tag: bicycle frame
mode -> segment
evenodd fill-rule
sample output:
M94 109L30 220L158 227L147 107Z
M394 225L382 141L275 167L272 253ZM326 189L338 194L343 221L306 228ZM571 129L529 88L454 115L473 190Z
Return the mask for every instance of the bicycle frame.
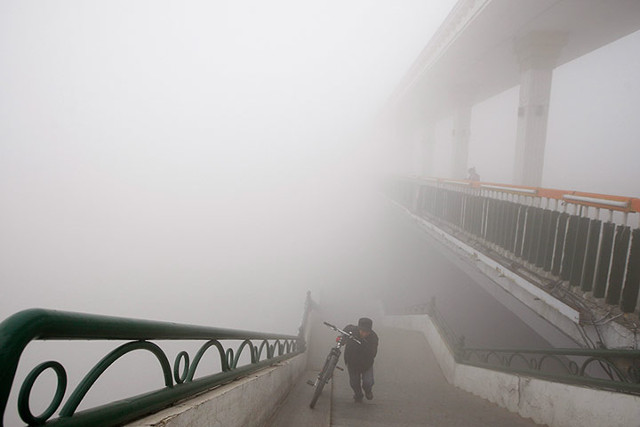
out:
M344 345L345 339L350 339L359 344L362 342L349 333L340 329L333 325L326 322L322 322L328 327L341 334L341 335L336 338L336 345L332 347L326 359L323 367L316 379L315 382L307 381L307 383L315 388L314 394L309 406L313 409L324 387L332 378L335 369L344 370L337 366L341 353L341 349Z

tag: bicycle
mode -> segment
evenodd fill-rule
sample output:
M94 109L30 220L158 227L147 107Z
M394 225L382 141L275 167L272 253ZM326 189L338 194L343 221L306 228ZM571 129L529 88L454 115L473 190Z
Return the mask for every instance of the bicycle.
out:
M336 368L342 371L345 369L337 366L341 353L341 348L346 344L345 338L351 339L358 344L362 342L348 332L344 331L329 323L323 322L329 328L341 334L336 339L336 345L332 347L326 359L323 367L314 382L308 379L307 383L315 388L312 400L311 401L309 407L313 409L325 385L332 379L334 371Z

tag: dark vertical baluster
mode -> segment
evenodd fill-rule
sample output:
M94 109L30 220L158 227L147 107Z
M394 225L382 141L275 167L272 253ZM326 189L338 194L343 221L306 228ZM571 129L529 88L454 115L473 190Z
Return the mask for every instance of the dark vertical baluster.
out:
M507 210L508 214L507 224L506 224L508 231L507 236L506 249L514 254L515 251L515 237L517 221L517 212L518 212L516 204L509 201Z
M522 258L528 260L530 256L532 244L533 234L534 212L534 208L528 205L526 208L525 231L524 229L523 243Z
M460 213L460 194L456 191L451 191L451 208L450 219L451 223L456 225L460 225L460 221L458 220Z
M441 189L440 192L439 214L440 219L446 220L447 205L448 199L448 191L444 189Z
M466 232L471 232L471 225L470 227L471 220L471 197L466 193L462 195L463 205L463 227Z
M431 188L431 193L430 197L431 197L430 211L431 215L435 217L437 216L438 196L438 189L434 187L435 188Z
M459 196L459 225L461 228L466 227L466 220L465 215L466 217L466 194L460 191Z
M623 281L627 258L628 249L630 234L630 227L621 225L617 227L615 239L611 269L609 280L609 285L607 289L605 301L608 304L618 304L620 301L621 290Z
M443 201L442 206L443 210L442 211L442 217L444 220L448 220L449 210L449 205L451 197L450 196L450 191L445 189L443 189Z
M462 228L464 221L463 223L464 203L464 193L460 192L458 192L457 205L457 225Z
M556 232L558 227L558 220L560 213L557 211L551 211L550 216L549 233L547 243L547 247L545 250L545 256L543 269L548 272L551 271L553 259L553 254L556 236Z
M495 241L494 237L495 231L494 225L495 221L495 200L488 197L487 202L487 228L486 233L488 241L493 243Z
M487 237L487 229L486 225L487 221L487 199L486 197L482 197L479 199L483 202L482 203L480 207L480 212L482 212L480 222L480 236L484 239L488 238Z
M505 210L506 202L502 200L498 200L498 205L497 230L497 243L499 246L504 248L506 227L505 226Z
M537 255L537 249L539 234L540 222L540 212L539 208L529 207L528 214L531 218L530 227L526 237L526 243L527 247L526 260L530 263L535 263L535 259Z
M501 223L500 225L501 204L501 200L495 200L494 205L494 218L493 222L494 238L494 243L499 245L500 239Z
M453 223L456 225L460 226L461 224L461 193L460 193L456 191L451 193L456 197L454 197L453 210Z
M640 229L634 229L632 232L632 236L631 247L628 262L626 278L622 294L620 307L624 313L630 313L635 310L640 286Z
M567 228L567 224L569 216L567 213L560 213L558 221L557 234L555 243L553 260L552 267L552 273L559 277L564 253L564 247L565 239Z
M596 263L597 250L601 227L601 221L593 219L590 223L587 241L587 247L581 283L581 290L587 292L592 290Z
M561 280L570 280L571 270L576 244L578 225L580 218L574 215L571 215L568 222L565 246L561 272L560 273Z
M478 216L477 207L477 196L473 195L468 197L469 221L469 231L473 236L478 236L477 227L477 214Z
M459 192L454 192L455 196L454 211L455 216L454 220L456 225L461 226L462 224L461 218L462 210L462 194Z
M526 221L525 222L526 212L526 207L522 205L519 205L518 208L516 236L516 244L514 254L519 257L522 257L523 251L523 246L524 239L523 239Z
M424 198L424 206L423 204L424 211L423 211L425 215L430 212L431 196L431 187L427 186L423 186Z
M593 291L593 297L600 298L604 297L609 274L609 267L612 253L614 232L615 230L615 224L608 222L603 224L602 237L600 247L600 251Z
M511 207L512 203L508 201L504 201L504 208L503 221L501 225L503 229L502 243L502 247L507 250L510 250L509 237L511 233Z
M483 206L483 199L479 196L475 196L474 224L474 234L479 237L483 236L482 235L482 228Z
M495 208L494 231L494 243L500 246L502 227L501 221L502 209L502 200L495 200Z
M423 186L422 187L422 209L421 216L425 217L428 211L429 199L429 187L425 185Z
M538 244L540 240L540 225L541 217L540 213L541 209L532 207L529 211L531 215L531 233L529 233L529 237L527 240L527 256L525 259L532 264L535 264L538 253Z
M483 234L483 238L489 241L489 227L490 229L489 223L490 211L491 199L485 197L483 200L483 226L482 224L483 229L482 234Z
M428 198L428 210L431 215L434 215L436 202L436 192L437 190L433 187L429 187Z
M590 219L585 217L579 218L575 247L570 276L570 286L579 286L581 281L586 249L586 244L588 235Z
M425 207L426 201L425 202L426 196L426 190L425 186L419 186L418 191L418 203L417 214L420 216L424 216Z
M542 211L542 215L540 235L537 254L536 261L535 263L537 267L544 268L546 252L548 249L548 243L550 238L551 222L551 211L546 209Z

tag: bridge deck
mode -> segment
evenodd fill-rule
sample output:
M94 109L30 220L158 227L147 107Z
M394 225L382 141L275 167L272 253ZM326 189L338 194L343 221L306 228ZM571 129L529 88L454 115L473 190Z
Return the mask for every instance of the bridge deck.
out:
M309 409L308 404L312 394L312 388L302 384L307 378L303 378L300 384L290 396L272 425L282 427L305 425L329 425L337 427L368 426L376 427L451 426L532 426L536 424L478 397L454 387L447 383L424 337L420 333L393 329L382 329L378 331L380 338L379 354L376 360L375 373L374 399L358 404L353 401L347 373L337 371L334 381L331 408L327 406L328 392L321 397L318 406L319 411ZM312 420L317 424L299 424L301 419ZM330 425L326 420L326 413L330 408Z

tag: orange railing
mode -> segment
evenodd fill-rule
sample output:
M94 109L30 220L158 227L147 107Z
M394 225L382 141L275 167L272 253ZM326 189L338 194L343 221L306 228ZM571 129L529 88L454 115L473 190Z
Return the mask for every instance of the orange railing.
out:
M520 197L529 197L542 200L555 201L557 210L562 204L567 206L574 205L606 210L613 212L621 212L623 216L620 222L626 224L628 220L627 215L631 213L640 213L640 198L578 191L547 188L488 182L430 177L422 178L409 178L417 182L423 181L444 186L455 186L472 189L477 192L502 194L504 196L508 195ZM552 208L548 203L546 207Z

